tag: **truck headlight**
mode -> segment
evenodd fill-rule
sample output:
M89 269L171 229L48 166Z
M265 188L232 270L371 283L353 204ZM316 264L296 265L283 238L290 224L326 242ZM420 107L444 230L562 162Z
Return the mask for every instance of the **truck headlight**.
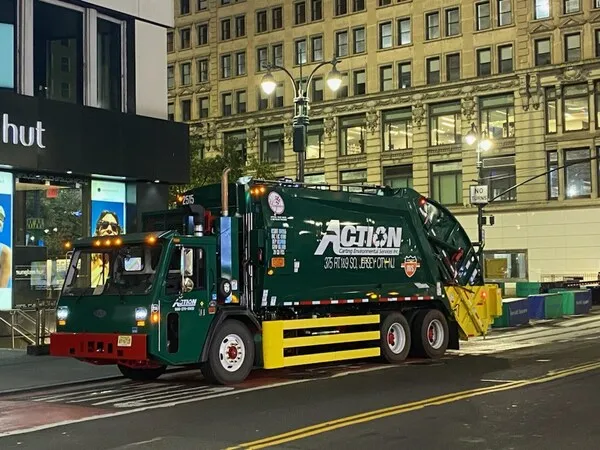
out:
M138 321L144 321L146 320L148 315L148 311L147 309L142 307L139 307L135 309L135 320Z
M57 320L61 321L65 321L67 319L69 312L69 311L68 307L64 306L62 306L57 309L56 316Z

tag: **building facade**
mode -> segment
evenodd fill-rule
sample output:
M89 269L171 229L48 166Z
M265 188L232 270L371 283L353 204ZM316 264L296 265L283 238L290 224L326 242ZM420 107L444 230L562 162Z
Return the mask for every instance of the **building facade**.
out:
M54 299L61 288L69 255L64 243L82 236L125 233L139 230L142 213L147 210L166 209L168 202L168 184L189 182L189 169L184 162L189 160L188 125L167 121L167 29L174 26L173 2L168 0L0 0L0 311L30 303L38 299Z
M497 281L542 280L554 276L582 275L595 277L600 270L600 215L598 150L600 142L600 0L484 0L480 1L342 0L252 0L175 0L175 27L168 33L168 67L169 119L188 122L203 139L206 158L218 151L227 138L236 138L239 150L273 163L281 175L295 177L296 155L292 150L293 86L282 71L272 71L279 84L272 96L265 96L260 87L266 61L284 66L295 78L306 77L317 63L338 58L337 68L343 75L343 85L336 93L329 91L325 82L329 67L320 68L308 90L311 101L306 173L306 182L387 184L395 187L410 186L448 206L461 220L473 240L477 240L477 209L469 203L470 186L477 184L477 142L470 146L464 141L468 132L475 129L480 142L489 137L493 146L481 152L483 177L493 200L485 209L486 215L494 215L495 225L486 228L486 278Z

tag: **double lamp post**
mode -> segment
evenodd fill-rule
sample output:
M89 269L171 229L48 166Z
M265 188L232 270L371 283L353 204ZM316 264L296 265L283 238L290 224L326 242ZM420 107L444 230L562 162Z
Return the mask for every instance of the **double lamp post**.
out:
M286 74L292 83L294 90L293 144L293 149L297 154L298 161L297 166L297 182L304 183L304 166L307 143L307 130L309 123L309 98L308 93L315 74L320 68L329 65L333 66L327 77L327 84L332 91L337 91L340 87L342 83L342 78L340 73L336 67L338 60L334 58L333 60L321 62L313 69L305 83L303 82L302 71L302 64L300 64L300 80L297 82L292 74L285 68L276 64L266 63L267 72L264 76L261 82L262 91L267 95L271 95L277 89L277 83L272 73L273 70L281 70Z

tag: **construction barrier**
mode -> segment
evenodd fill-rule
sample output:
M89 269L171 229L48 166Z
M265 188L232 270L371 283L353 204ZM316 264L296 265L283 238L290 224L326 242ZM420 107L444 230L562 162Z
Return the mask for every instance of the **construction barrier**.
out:
M502 316L495 319L492 327L496 328L513 327L521 325L525 325L529 323L528 300L527 298L508 298L502 300L502 304L503 312Z
M380 356L381 349L379 345L380 333L379 329L372 331L347 332L336 327L348 327L362 325L375 325L380 323L380 315L366 315L292 320L264 321L262 330L263 368L268 369L274 369L295 366ZM364 342L374 341L371 347L354 349L286 356L286 349L304 349L308 347ZM300 330L314 335L290 337L285 337L285 332ZM317 334L319 328L337 328L330 334Z

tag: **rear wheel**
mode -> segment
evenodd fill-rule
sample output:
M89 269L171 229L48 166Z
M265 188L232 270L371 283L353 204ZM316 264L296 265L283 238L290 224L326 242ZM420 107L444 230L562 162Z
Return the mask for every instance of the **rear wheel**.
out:
M445 316L439 311L435 309L421 311L416 314L412 326L412 351L415 356L427 357L433 359L441 358L447 350L449 338L449 328Z
M253 367L255 350L253 337L247 326L236 320L227 320L221 326L214 336L209 351L208 360L202 365L201 370L204 376L210 383L217 384L234 384L239 383L245 380Z
M380 327L380 343L382 356L388 363L397 363L405 360L411 347L411 338L410 327L406 318L400 313L395 312L386 316Z
M155 368L133 368L119 364L118 363L118 367L123 376L131 380L136 381L152 381L157 379L161 376L166 372L166 366L162 366Z

